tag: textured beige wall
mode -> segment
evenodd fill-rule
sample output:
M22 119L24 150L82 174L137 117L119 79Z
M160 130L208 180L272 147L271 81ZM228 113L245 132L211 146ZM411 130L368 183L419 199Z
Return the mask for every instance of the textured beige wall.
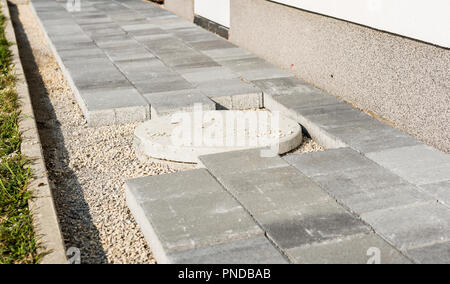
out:
M231 0L231 18L230 41L276 64L333 95L340 97L360 108L374 113L391 122L399 128L429 144L450 153L450 50L335 19L315 14L263 0Z
M164 3L165 8L170 11L192 22L194 19L194 0L165 0Z

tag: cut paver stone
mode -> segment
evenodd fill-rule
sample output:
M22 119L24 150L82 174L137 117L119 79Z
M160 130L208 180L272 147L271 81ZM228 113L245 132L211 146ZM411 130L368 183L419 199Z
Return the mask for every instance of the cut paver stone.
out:
M228 152L199 156L200 161L205 165L212 174L218 177L228 174L241 173L281 167L286 167L290 165L278 156L266 156L261 154L264 149L251 149L249 150L245 150Z
M177 113L169 117L162 117L143 123L135 129L135 149L140 159L154 158L172 161L195 163L199 162L198 157L203 155L247 149L276 146L277 153L284 153L296 148L302 142L302 129L297 123L282 116L274 117L269 111L203 111L195 108L194 112Z
M378 236L374 234L362 234L338 240L305 246L288 250L287 254L292 259L294 263L305 264L411 264L410 260Z
M152 249L155 256L159 262L169 263L171 254L175 253L179 254L182 251L213 246L239 240L249 239L258 236L263 236L263 232L260 228L245 211L222 187L205 169L195 170L166 175L146 177L127 181L126 188L127 204L135 217ZM212 253L218 252L211 247Z

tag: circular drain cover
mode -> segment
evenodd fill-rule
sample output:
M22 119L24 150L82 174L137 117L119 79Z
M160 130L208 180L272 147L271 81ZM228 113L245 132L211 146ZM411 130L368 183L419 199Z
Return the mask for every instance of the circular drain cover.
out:
M179 113L150 120L138 126L135 131L135 148L139 159L144 160L155 158L170 161L190 163L199 163L198 157L203 155L248 149L269 147L278 154L285 153L294 149L302 143L302 130L300 125L295 121L283 116L278 112L273 113L265 110L252 110L240 111L226 110L216 111L200 111Z

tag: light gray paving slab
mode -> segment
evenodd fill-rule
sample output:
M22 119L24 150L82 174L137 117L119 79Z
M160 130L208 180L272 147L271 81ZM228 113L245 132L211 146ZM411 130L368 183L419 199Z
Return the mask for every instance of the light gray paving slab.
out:
M442 242L450 240L450 209L436 202L425 203L412 206L398 207L385 210L376 211L361 215L362 219L372 226L376 232L380 234L391 243L401 250L406 250L420 247L437 242Z
M220 49L231 48L236 48L236 46L228 41L222 39L217 38L214 40L193 42L189 44L196 49L201 51L208 50Z
M375 234L363 234L337 240L290 249L287 253L294 263L305 264L411 264L410 260Z
M149 51L143 47L141 46L137 46L133 47L128 47L116 48L104 49L105 52L112 61L130 60L139 59L150 58L154 58L155 56Z
M328 129L327 131L341 140L354 149L363 153L367 153L380 151L388 149L409 146L420 145L419 141L408 135L386 124L376 120L372 120L368 121L362 121L362 123L353 125Z
M450 180L447 181L439 182L438 183L426 184L421 185L420 188L425 192L432 196L441 202L448 206L450 206Z
M130 86L126 87L107 87L85 90L80 93L85 105L85 110L84 112L89 126L98 126L119 124L143 121L150 119L150 107L148 103L135 89Z
M261 108L263 105L263 99L261 90L250 84L238 79L223 79L219 80L215 80L198 83L197 88L210 98L220 105L227 109L242 109Z
M450 155L446 154L428 146L422 145L415 146L396 148L367 154L368 157L377 163L395 173L410 182L418 185L425 184L436 183L450 179Z
M271 96L273 100L280 104L285 106L288 108L300 113L301 109L312 107L316 107L322 105L327 105L336 104L340 102L337 98L327 95L320 91L314 92L295 91L294 93L283 95L277 95Z
M403 206L411 206L428 202L435 201L435 199L429 195L423 193L416 187L410 184L397 184L395 185L375 188L367 189L361 189L361 191L342 197L341 201L353 212L359 214L363 214L374 211Z
M276 96L283 95L287 95L298 92L305 93L316 93L320 90L308 84L302 80L292 76L289 77L273 78L269 79L257 80L252 81L255 85L259 87L267 94Z
M269 78L289 77L293 75L292 74L284 71L277 67L269 67L267 68L256 68L253 70L237 72L241 75L241 77L249 81L255 80L259 80Z
M127 34L120 34L118 35L109 35L96 37L95 40L96 45L102 48L118 47L123 46L128 46L136 43L136 40L132 38Z
M321 113L311 113L307 114L300 112L302 115L320 127L324 129L330 129L342 127L348 128L349 127L369 124L373 122L375 119L366 114L365 114L358 110L353 108L349 109L336 108L330 107L327 112Z
M72 50L62 50L58 52L63 62L69 61L73 61L88 60L101 58L102 59L107 59L106 55L105 54L101 49L95 48L80 48L82 49Z
M419 248L408 250L407 253L410 256L417 262L423 264L450 264L450 242L442 242L444 243L439 243Z
M265 79L284 77L291 77L292 75L282 70L259 58L245 58L241 59L223 61L219 62L224 66L235 72L240 75L244 78L249 81Z
M151 109L152 117L167 116L176 113L176 112L193 111L195 104L201 104L202 110L215 110L217 105L203 94L197 90L192 89L190 90L185 90L166 92L158 93L144 94L144 96L148 101L151 105Z
M146 46L156 54L159 54L171 52L179 52L183 50L189 50L194 51L190 47L186 45L183 41L173 37L166 37L162 38L159 38L154 40L150 40L144 41L140 40ZM156 33L147 33L147 35L150 34L159 34L161 30L155 30ZM138 36L140 35L135 35Z
M192 43L206 41L217 40L218 38L217 36L209 32L202 30L197 27L195 28L189 28L171 29L171 33L177 37L178 38L188 43Z
M389 187L407 183L403 179L385 169L374 166L372 167L366 167L358 169L348 170L325 175L314 176L313 180L317 182L333 196L340 200L352 195L360 193L364 191L372 191L375 189Z
M133 83L139 92L143 94L156 93L173 91L193 89L195 87L179 75L174 73L163 77L158 77L152 78L142 81L134 81Z
M247 51L243 49L239 48L228 48L224 49L217 49L205 50L201 52L208 56L214 60L218 62L238 59L255 57L254 55Z
M251 239L240 240L208 247L201 248L179 252L174 252L169 255L170 263L185 264L285 264L289 263L283 255L264 237L249 238Z
M106 87L95 89L88 90L83 92L83 97L89 110L113 109L117 108L137 106L147 106L149 105L142 95L137 92L136 89L131 86L127 87L117 88L110 88Z
M219 66L219 64L208 57L198 52L189 50L178 52L158 53L158 55L167 65L172 67L181 69L192 68L203 68L210 67Z
M204 165L210 170L213 175L218 176L225 174L242 173L266 169L282 167L288 166L289 164L278 156L272 157L261 157L261 149L252 149L250 150L236 151L211 155L200 156L199 158Z
M254 216L271 211L284 210L290 210L295 211L307 206L319 203L323 203L331 201L331 197L316 184L293 167L289 166L265 169L241 173L234 173L220 172L215 176L227 190L240 201L249 212Z
M307 176L312 177L319 175L326 175L339 172L373 166L374 163L359 153L349 148L340 148L338 149L328 149L324 151L311 153L288 155L284 157L286 161L294 166Z
M244 210L205 169L194 170L166 175L147 177L127 181L127 203L141 228L155 255L160 262L168 262L168 254L177 251L215 245L236 240L241 240L263 235L263 231Z
M122 29L128 32L132 31L145 30L147 31L149 29L158 29L156 28L158 27L153 24L146 22L148 23L143 22L143 23L136 24L122 25L121 26ZM162 32L163 32L163 30L159 30Z
M206 68L195 68L181 69L177 69L177 72L181 74L186 80L194 84L198 84L203 82L223 80L230 79L236 79L240 77L238 75L228 70L223 67L208 67Z
M176 74L159 60L160 59L154 58L142 58L144 59L124 60L120 61L116 61L115 64L122 73L132 82L144 81L156 78L162 78Z
M89 32L95 32L96 30L109 29L115 29L120 30L121 28L118 24L112 21L108 21L110 22L93 23L89 24L81 25L83 30Z
M105 36L109 36L126 35L126 33L122 30L119 28L100 28L98 29L86 31L85 29L85 33L94 40L102 38Z
M339 149L333 149L320 152L286 156L284 159L315 181L352 211L358 214L368 213L367 212L401 206L427 202L433 200L432 196L421 192L416 186L408 183L404 180L355 151L348 148L343 148Z

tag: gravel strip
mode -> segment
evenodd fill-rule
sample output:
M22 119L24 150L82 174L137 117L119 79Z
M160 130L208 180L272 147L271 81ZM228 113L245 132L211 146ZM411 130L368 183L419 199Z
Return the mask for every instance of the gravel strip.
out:
M72 92L49 47L41 30L28 5L11 6L11 12L18 40L22 60L30 89L49 174L49 179L53 186L55 200L66 248L75 247L80 249L82 263L156 263L143 236L129 211L125 201L124 186L125 180L137 177L175 172L177 170L168 164L155 162L143 163L136 158L132 144L134 130L138 123L117 126L88 128ZM296 153L322 150L322 148L309 138L304 138L304 144L293 152Z
M285 154L285 155L289 155L305 153L313 152L324 151L325 150L323 146L320 145L315 141L305 135L303 135L303 140L301 145L295 149Z
M124 181L130 178L175 172L166 165L153 163L143 164L136 159L132 145L133 133L136 124L109 127L89 128L59 67L28 5L20 5L12 8L12 15L15 25L22 59L29 84L41 137L50 180L53 184L55 201L65 241L66 248L75 247L81 249L81 259L83 263L155 263L148 246L127 207L124 192Z

